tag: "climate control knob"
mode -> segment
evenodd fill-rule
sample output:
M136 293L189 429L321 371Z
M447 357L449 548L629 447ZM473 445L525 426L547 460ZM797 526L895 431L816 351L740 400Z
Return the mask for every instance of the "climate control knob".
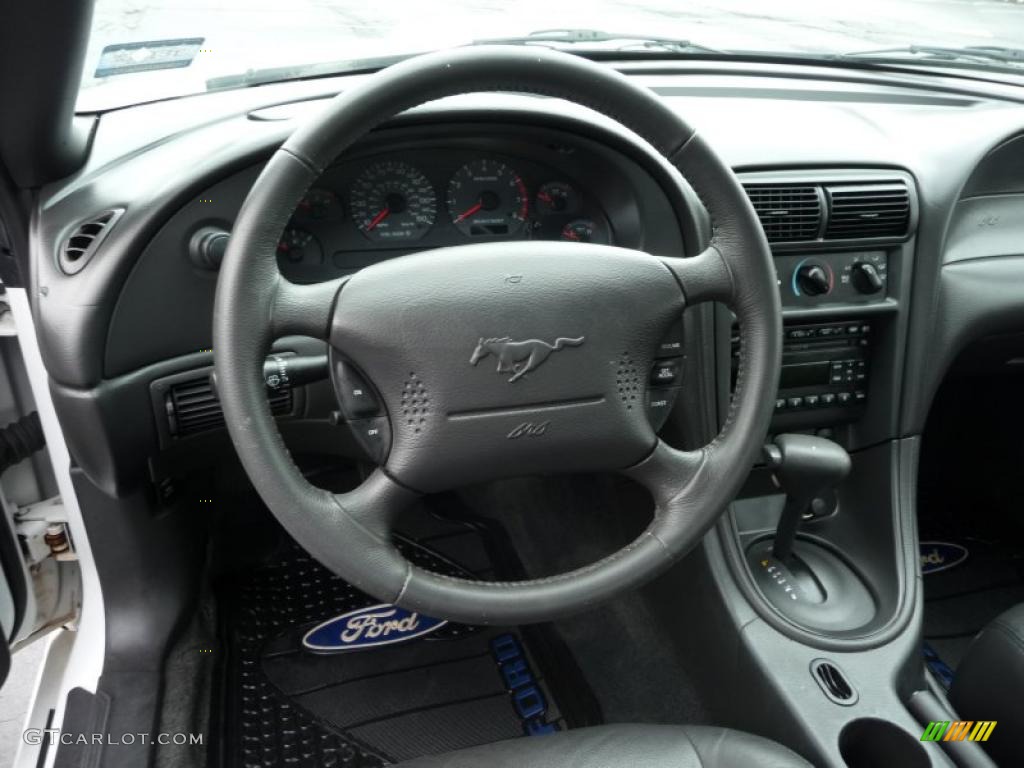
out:
M814 263L806 263L797 269L796 281L801 293L810 296L816 296L828 293L831 289L830 275L824 266Z
M884 288L884 284L880 274L877 268L874 264L867 262L855 262L851 268L850 280L854 288L861 294L874 294L879 292Z

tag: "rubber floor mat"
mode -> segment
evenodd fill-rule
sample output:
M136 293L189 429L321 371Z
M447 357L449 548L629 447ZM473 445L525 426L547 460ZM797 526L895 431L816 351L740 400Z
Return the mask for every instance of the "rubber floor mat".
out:
M304 633L324 620L378 603L328 571L291 542L269 564L239 576L222 591L228 652L225 674L223 764L230 767L276 766L365 768L525 735L529 731L568 728L600 722L599 710L570 654L554 633L546 627L498 628L447 624L431 634L397 644L331 654L312 653L301 646ZM402 538L397 545L417 565L442 573L506 578L507 562L495 565L495 543L479 525L435 520L414 539ZM524 686L508 686L499 661L509 652L517 655L517 684L525 675L534 693L523 699Z

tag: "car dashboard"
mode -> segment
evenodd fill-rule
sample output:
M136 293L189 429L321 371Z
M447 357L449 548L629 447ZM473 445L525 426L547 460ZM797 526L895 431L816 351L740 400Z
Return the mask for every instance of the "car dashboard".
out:
M342 161L328 169L302 199L277 248L282 274L296 282L307 282L352 272L390 258L422 250L488 241L555 240L609 244L636 242L636 200L617 204L606 188L616 186L615 171L604 171L585 151L568 144L537 144L470 139L417 142L411 140ZM605 206L615 208L615 229Z
M972 202L971 215L1014 194L1019 142L1009 141L1024 123L1020 108L1004 94L968 94L892 78L871 82L826 71L645 74L622 68L690 120L737 172L765 229L775 257L786 328L785 370L773 430L824 431L853 451L919 429L927 404L903 413L904 379L932 374L927 344L912 342L913 325L927 338L936 322L909 310L933 304L948 222L969 179L989 203ZM41 345L58 407L66 418L90 425L89 444L72 451L89 478L111 493L176 474L179 460L217 462L231 451L208 378L212 363L211 334L218 270L237 212L273 150L350 80L339 78L216 93L96 115L91 161L76 177L43 190L33 234L37 254L33 277ZM510 94L477 94L434 103L394 118L351 146L312 184L283 227L276 255L283 276L299 284L326 281L390 259L468 243L537 240L588 241L672 256L696 254L708 243L712 228L702 204L663 156L613 121L563 101ZM691 310L671 344L673 397L660 397L660 379L644 382L665 437L687 447L708 440L726 414L735 365L734 327L728 310ZM327 381L302 387L275 401L282 429L300 450L366 455L330 422L338 406ZM194 386L210 416L192 433L175 429L174 393ZM283 354L323 354L310 340L286 339L272 351ZM988 254L998 227L992 218L973 234L974 249ZM803 86L811 74L829 83L828 91ZM141 409L139 419L118 416L128 408Z

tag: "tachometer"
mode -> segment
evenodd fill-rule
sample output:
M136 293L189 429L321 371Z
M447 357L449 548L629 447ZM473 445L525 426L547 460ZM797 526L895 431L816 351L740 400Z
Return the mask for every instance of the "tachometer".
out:
M468 236L498 236L515 234L522 230L527 217L529 200L525 185L519 175L506 165L493 159L482 158L471 162L459 169L449 182L447 201L452 223Z
M350 191L350 206L354 223L369 239L383 241L420 239L435 222L437 205L434 189L424 174L415 167L400 161L381 161L365 169L354 182Z

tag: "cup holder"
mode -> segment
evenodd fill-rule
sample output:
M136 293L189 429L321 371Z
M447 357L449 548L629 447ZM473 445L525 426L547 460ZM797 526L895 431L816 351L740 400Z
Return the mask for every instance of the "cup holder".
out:
M931 762L922 744L906 731L890 722L873 718L864 718L850 722L842 730L839 737L839 750L848 768L875 768L879 766L901 766L901 768L929 768Z

